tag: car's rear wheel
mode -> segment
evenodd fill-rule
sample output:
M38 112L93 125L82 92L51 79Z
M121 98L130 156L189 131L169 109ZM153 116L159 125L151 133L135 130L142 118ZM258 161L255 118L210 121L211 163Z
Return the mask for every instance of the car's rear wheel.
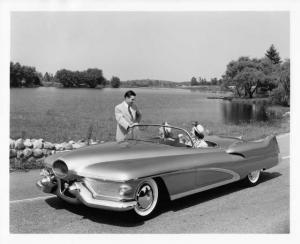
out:
M152 216L156 211L158 206L158 202L159 198L158 199L159 194L159 190L156 182L152 179L146 179L140 183L135 194L135 199L137 203L137 204L134 209L134 211L138 217L143 218L148 218Z
M258 184L259 182L261 171L262 170L256 170L251 172L247 175L246 180L246 182L248 186L254 186Z

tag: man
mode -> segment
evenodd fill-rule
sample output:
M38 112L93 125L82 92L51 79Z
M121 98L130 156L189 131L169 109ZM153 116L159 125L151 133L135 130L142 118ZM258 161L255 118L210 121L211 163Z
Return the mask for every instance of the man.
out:
M141 114L136 105L135 104L136 95L134 91L130 90L124 94L124 96L125 100L120 104L115 107L115 117L117 122L116 139L117 142L123 141L130 128L137 124L141 121Z

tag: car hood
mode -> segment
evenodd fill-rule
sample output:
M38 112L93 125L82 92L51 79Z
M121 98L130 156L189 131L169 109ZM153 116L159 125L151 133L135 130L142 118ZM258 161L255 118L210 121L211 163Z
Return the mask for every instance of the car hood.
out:
M118 161L124 161L158 157L167 156L189 154L194 151L190 148L186 148L174 147L166 145L139 141L133 142L124 142L120 143L114 142L109 142L101 144L89 146L75 150L61 153L57 153L45 159L45 165L52 168L52 164L57 160L62 160L68 165L68 169L78 174L88 167L95 164L112 163Z

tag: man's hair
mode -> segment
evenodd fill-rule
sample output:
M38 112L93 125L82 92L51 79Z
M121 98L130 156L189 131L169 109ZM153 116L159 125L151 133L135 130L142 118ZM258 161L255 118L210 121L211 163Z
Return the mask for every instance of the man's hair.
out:
M130 98L132 96L136 96L136 93L134 91L130 90L128 91L124 94L125 99L126 98Z

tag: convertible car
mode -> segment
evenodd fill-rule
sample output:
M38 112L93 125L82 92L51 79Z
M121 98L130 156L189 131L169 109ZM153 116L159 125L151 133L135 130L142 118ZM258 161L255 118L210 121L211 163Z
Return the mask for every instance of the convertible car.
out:
M37 181L37 186L44 192L54 194L67 202L74 204L83 204L90 207L120 211L132 210L139 218L147 218L152 217L161 204L166 198L172 200L230 183L236 181L242 180L250 186L256 185L259 181L261 171L274 167L279 163L279 150L276 138L271 136L255 141L247 141L232 137L209 136L205 137L208 147L204 148L195 148L191 135L187 130L169 125L159 125L138 125L132 128L123 142L108 142L70 151L55 154L44 159L44 167L41 172L41 179ZM163 131L168 131L168 136L164 135Z

